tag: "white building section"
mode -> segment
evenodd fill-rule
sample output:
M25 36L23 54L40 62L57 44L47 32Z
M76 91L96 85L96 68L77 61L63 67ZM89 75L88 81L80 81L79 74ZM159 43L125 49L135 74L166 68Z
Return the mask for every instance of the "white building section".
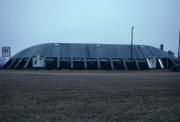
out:
M161 60L162 59L158 59L158 61L162 69L164 69L164 66Z
M156 58L150 58L145 60L147 60L147 62L149 69L156 69Z
M150 63L149 59L146 59L148 66L149 70L150 69L152 68Z
M34 65L31 65L35 68L41 68L45 67L45 58L38 56L34 57L33 56L32 63Z

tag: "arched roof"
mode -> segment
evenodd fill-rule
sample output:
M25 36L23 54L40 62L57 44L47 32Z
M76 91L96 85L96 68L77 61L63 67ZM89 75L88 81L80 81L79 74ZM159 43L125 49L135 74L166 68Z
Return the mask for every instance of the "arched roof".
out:
M16 54L13 58L20 58L27 57L31 57L39 55L45 57L95 57L114 58L130 58L130 50L131 46L129 45L109 44L88 44L70 43L44 43L46 44L41 44L30 47L23 50ZM168 53L157 48L151 46L141 45L133 45L133 57L136 58L140 58L159 57L157 58L169 57L169 55Z

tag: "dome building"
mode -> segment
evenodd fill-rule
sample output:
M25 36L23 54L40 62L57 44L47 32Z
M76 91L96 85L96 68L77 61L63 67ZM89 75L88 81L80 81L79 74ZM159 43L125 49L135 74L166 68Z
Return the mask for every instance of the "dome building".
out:
M159 69L166 69L170 68L176 64L177 58L160 49L151 46L141 45L133 45L132 50L132 59L131 56L131 45L106 44L89 44L67 43L44 43L46 44L41 44L30 47L23 50L18 53L11 58L3 67L3 69L61 69L94 70L98 69L107 70L139 70L154 69L152 68Z

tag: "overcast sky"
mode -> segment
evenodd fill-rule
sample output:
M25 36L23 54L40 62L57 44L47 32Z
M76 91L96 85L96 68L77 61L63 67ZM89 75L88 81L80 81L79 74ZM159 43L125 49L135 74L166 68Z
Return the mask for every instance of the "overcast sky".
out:
M177 54L178 42L178 32L180 29L180 0L0 0L0 47L5 46L10 46L12 49L12 54L14 54L21 50L30 46L42 43L52 42L67 43L95 43L130 44L130 38L131 26L135 25L134 36L134 43L137 44L149 45L157 47L163 42L166 51L171 50Z

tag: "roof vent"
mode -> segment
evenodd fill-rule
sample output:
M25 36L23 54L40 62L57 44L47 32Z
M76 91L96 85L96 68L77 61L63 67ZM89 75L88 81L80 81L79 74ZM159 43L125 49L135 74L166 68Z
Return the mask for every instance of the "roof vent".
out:
M96 44L97 47L101 47L101 45L100 44Z
M55 48L56 47L60 45L57 43L54 44Z

